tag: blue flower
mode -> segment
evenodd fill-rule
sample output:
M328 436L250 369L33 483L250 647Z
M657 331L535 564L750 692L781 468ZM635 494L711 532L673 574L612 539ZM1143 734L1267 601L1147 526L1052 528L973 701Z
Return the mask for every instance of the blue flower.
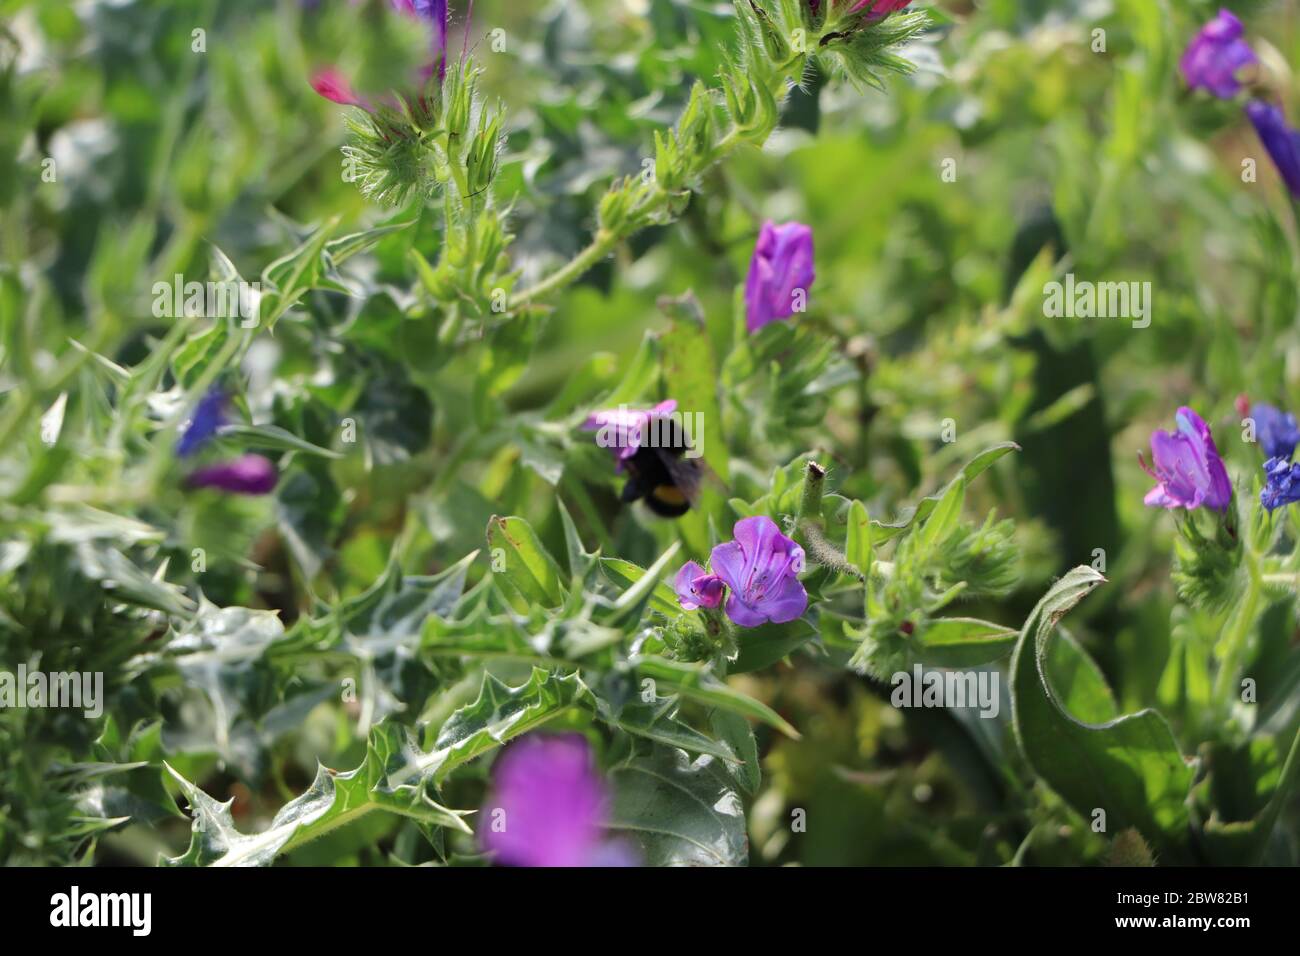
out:
M1290 460L1296 447L1300 442L1300 431L1295 416L1265 403L1257 403L1250 409L1250 416L1255 422L1256 436L1268 459L1281 459Z
M226 421L225 413L228 401L227 396L221 388L213 386L197 403L190 421L178 441L176 447L176 455L182 458L189 457L210 440L216 432Z
M1262 505L1271 512L1280 506L1300 501L1300 464L1293 464L1287 459L1275 457L1264 463L1266 482L1260 497Z
M1288 125L1282 110L1276 106L1259 101L1250 101L1246 107L1246 112L1292 195L1300 199L1300 134Z

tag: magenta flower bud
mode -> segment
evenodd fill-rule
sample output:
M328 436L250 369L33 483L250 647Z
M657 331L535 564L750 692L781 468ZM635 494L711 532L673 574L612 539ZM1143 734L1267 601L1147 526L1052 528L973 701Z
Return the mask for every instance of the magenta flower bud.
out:
M1258 58L1242 37L1244 29L1240 20L1228 10L1221 10L1215 19L1206 24L1191 42L1180 60L1180 69L1189 87L1193 89L1201 88L1222 99L1232 99L1242 88L1236 76L1242 68L1258 63Z
M717 608L721 603L724 591L723 581L715 575L708 574L697 562L689 561L679 571L674 580L674 587L682 607L688 611L700 608Z
M1154 507L1195 509L1203 505L1219 512L1225 512L1232 497L1232 486L1207 424L1190 408L1181 406L1176 415L1178 430L1172 433L1157 429L1151 436L1152 467L1148 468L1139 453L1141 465L1158 483L1144 498L1144 504Z
M210 488L243 495L262 495L271 492L276 487L277 477L275 466L269 459L257 454L247 454L238 458L198 469L188 476L186 483L189 488Z
M778 226L767 220L762 227L751 261L745 289L746 323L750 334L772 322L787 318L805 307L809 288L815 279L812 229L796 221Z
M767 622L784 623L797 619L807 608L808 596L797 575L805 566L804 550L791 539L782 534L776 524L765 516L754 516L737 522L733 530L735 540L716 546L709 555L712 572L731 590L725 608L728 618L742 627L755 627Z
M557 736L539 734L527 736L508 746L494 765L493 790L484 807L480 835L484 847L501 864L526 867L588 867L636 865L630 849L621 842L605 840L604 827L609 817L609 801L603 779L597 772L586 739L576 734Z
M347 78L337 68L327 67L318 71L311 80L312 87L318 94L338 104L362 106L363 102L353 91Z
M911 0L873 0L860 0L850 9L850 13L866 10L871 18L883 18L908 6Z

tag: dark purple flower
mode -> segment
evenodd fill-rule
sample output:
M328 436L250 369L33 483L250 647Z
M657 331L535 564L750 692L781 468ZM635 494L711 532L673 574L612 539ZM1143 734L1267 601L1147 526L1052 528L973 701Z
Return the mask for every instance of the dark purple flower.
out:
M623 471L625 462L634 456L642 444L649 441L649 428L653 420L670 416L677 408L676 400L669 399L647 410L630 409L625 406L615 409L593 412L580 427L584 430L597 432L597 445L615 450L618 471Z
M188 457L209 441L219 428L225 424L225 413L228 401L226 394L220 387L214 386L197 402L192 416L176 445L176 456L183 458Z
M1292 464L1287 458L1273 457L1264 463L1266 483L1261 492L1261 504L1270 512L1283 505L1300 501L1300 464Z
M724 609L731 620L742 627L755 627L767 622L784 623L797 619L807 609L807 594L797 575L805 567L804 549L782 534L775 523L764 515L741 519L732 529L736 540L715 546L710 555L710 570L731 590Z
M1232 99L1242 88L1236 76L1242 68L1258 63L1258 59L1250 47L1242 38L1244 30L1240 20L1228 10L1221 10L1215 19L1206 24L1194 38L1181 58L1180 68L1186 82L1192 89L1201 88L1222 99Z
M1191 510L1203 505L1220 512L1225 511L1231 499L1232 489L1222 460L1206 423L1190 408L1181 406L1176 415L1178 430L1172 433L1157 429L1151 436L1152 468L1143 467L1158 483L1145 497L1144 504L1170 509L1180 507Z
M772 322L783 319L803 310L809 290L815 278L812 229L796 221L778 226L767 220L762 227L751 261L745 288L746 324L751 333Z
M445 77L449 11L447 0L390 0L394 10L427 23L431 29L430 46L431 60L420 72L421 81L427 81L436 73L441 81ZM355 92L349 79L336 67L328 66L314 73L311 83L316 92L335 103L358 106L371 111L375 108L371 101Z
M1257 439L1269 459L1281 458L1289 461L1300 441L1300 431L1295 416L1265 403L1257 403L1251 408L1249 417L1254 419Z
M1300 133L1287 125L1283 112L1278 106L1254 100L1246 104L1246 112L1292 195L1300 199Z
M277 484L277 474L274 464L265 457L255 454L247 454L238 458L198 469L188 476L187 485L191 488L211 488L244 495L262 495L271 492Z
M699 608L716 608L721 604L724 588L722 580L715 575L708 574L697 562L689 561L680 569L675 578L674 585L681 606L687 611Z
M604 829L609 817L609 801L603 779L597 773L586 739L576 734L558 736L541 734L526 736L505 749L494 767L492 792L482 814L480 834L485 850L494 853L497 863L527 867L634 866L630 850L621 842L605 840Z

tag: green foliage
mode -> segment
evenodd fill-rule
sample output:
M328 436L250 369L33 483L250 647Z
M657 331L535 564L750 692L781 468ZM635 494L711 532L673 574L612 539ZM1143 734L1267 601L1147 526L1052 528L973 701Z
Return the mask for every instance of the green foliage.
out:
M1260 448L1239 438L1238 395L1297 410L1297 248L1291 209L1238 107L1186 92L1176 66L1182 46L1213 9L1190 1L916 3L881 20L839 1L477 3L467 42L456 2L446 80L423 79L428 35L389 5L187 0L66 5L15 0L0 31L0 670L103 675L102 710L0 703L0 862L18 864L479 865L497 754L528 734L580 734L609 793L608 835L650 865L1295 864L1300 858L1300 660L1293 640L1300 518L1259 507ZM744 629L720 609L683 610L673 580L758 515L803 547L808 608L797 620ZM680 520L620 501L629 473L581 427L591 412L669 400L703 421L698 499ZM1149 510L1134 453L1185 402L1209 422L1235 487L1227 514ZM756 235L765 220L812 224L817 272L804 310L750 333L744 291ZM1152 324L1049 316L1044 287L1072 272L1087 280L1152 283ZM998 709L894 706L888 685L913 671L997 678ZM1278 65L1300 51L1296 25L1263 3L1240 6L1251 39L1269 39L1268 93L1299 117L1300 91ZM193 470L254 452L273 461L279 482L263 497L188 488ZM170 308L172 280L256 284L253 316ZM229 396L226 422L192 458L176 455L197 403L214 386ZM314 94L312 72L329 64L349 75L370 106L343 108Z

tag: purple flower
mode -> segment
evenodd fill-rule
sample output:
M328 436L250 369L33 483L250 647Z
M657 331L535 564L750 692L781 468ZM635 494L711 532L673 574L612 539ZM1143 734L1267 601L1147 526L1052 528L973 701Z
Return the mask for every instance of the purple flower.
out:
M655 419L668 418L677 408L676 400L669 399L648 410L636 410L621 406L617 409L593 412L580 427L584 430L597 432L597 445L615 450L618 471L622 473L626 461L634 456L642 445L650 440L649 427Z
M191 488L211 488L244 495L260 495L270 493L277 484L277 474L274 464L265 457L255 454L247 454L238 458L198 469L188 476L187 485Z
M1215 19L1206 24L1190 43L1180 62L1180 69L1190 89L1202 88L1221 99L1232 99L1242 88L1236 74L1244 67L1258 63L1258 59L1250 47L1242 38L1244 30L1241 21L1228 10L1221 10Z
M1265 403L1257 403L1251 408L1249 417L1254 420L1256 428L1256 436L1268 459L1284 459L1289 461L1300 441L1300 431L1295 416Z
M586 739L576 734L557 736L540 734L527 736L506 748L495 764L492 794L484 808L480 833L485 850L495 853L496 862L512 866L539 867L619 866L635 865L630 851L623 843L605 840L603 829L609 817L609 801L603 780L596 771Z
M1170 509L1180 507L1192 510L1203 505L1220 512L1226 511L1233 490L1207 424L1190 408L1181 406L1176 415L1178 430L1172 433L1157 429L1151 436L1153 468L1148 468L1140 455L1143 468L1157 481L1157 485L1145 496L1144 504Z
M420 72L421 81L427 82L436 71L440 81L445 77L449 10L447 0L391 0L392 7L398 12L418 19L428 24L431 28L430 46L432 59ZM346 76L334 66L327 66L315 72L310 83L318 94L339 104L358 106L370 111L375 109L371 101L357 94Z
M1300 501L1300 464L1292 464L1288 459L1280 457L1272 457L1264 465L1266 483L1260 494L1261 504L1270 512L1283 505Z
M752 257L745 288L746 324L751 333L772 322L786 318L803 309L809 289L815 279L812 229L796 221L778 226L767 220L762 227Z
M1246 112L1292 195L1300 199L1300 133L1287 125L1284 114L1278 106L1254 100L1246 104Z
M780 532L776 524L765 516L755 516L738 521L733 530L735 540L714 547L710 556L711 571L731 590L724 609L731 620L742 627L755 627L766 622L783 623L797 619L807 608L807 594L797 575L804 568L805 556L802 548Z
M225 422L225 413L228 400L224 391L219 386L213 386L197 403L190 421L178 441L176 447L177 456L183 458L188 457L209 441L216 432Z
M697 562L689 561L679 571L674 580L674 586L681 605L686 610L694 610L701 607L708 608L717 608L721 603L725 586L721 579L715 575L708 574Z

